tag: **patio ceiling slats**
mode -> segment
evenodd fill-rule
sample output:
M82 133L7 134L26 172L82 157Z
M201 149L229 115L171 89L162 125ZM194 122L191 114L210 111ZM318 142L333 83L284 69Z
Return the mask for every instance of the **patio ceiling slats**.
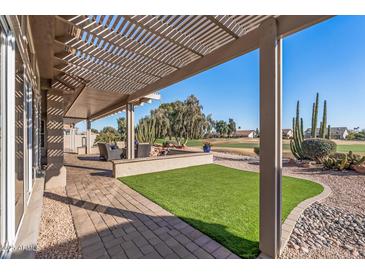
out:
M212 16L81 16L57 16L58 20L69 24L69 31L64 37L56 37L55 42L64 48L67 53L63 57L55 56L58 62L58 69L71 75L83 78L88 82L87 86L128 94L140 89L158 80L176 70L204 56L218 47L238 38L238 34ZM56 81L63 81L62 78L56 78Z
M139 43L135 40L131 39L128 34L128 33L132 26L130 22L123 17L126 24L122 27L120 32L113 31L113 30L108 28L108 24L104 26L100 25L106 35L102 36L106 43L113 43L115 46L120 48L125 53L129 53L142 57L147 60L150 59L156 63L153 65L157 65L160 63L165 66L169 67L178 68L178 67L174 65L173 61L169 62L164 62L153 56L153 54L147 55L144 51L150 48L144 43ZM96 16L92 16L92 20L96 20ZM164 55L164 52L159 52L159 55ZM151 53L156 53L155 51L151 51ZM87 29L84 30L87 31Z
M91 58L88 54L88 60L85 59L83 60L79 58L74 54L64 57L64 61L77 66L81 66L93 71L98 72L110 77L113 77L120 80L138 84L146 84L150 83L152 79L148 80L145 80L145 76L138 72L131 72L123 71L123 75L121 75L121 72L117 70L118 66L112 63L106 62L96 62L99 60Z
M77 33L79 33L76 38L82 41L82 36L84 32L86 36L90 30L96 39L97 37L99 41L90 43L94 48L95 56L99 58L106 58L114 63L118 63L111 59L121 57L122 61L121 60L120 64L125 66L129 66L129 63L134 63L134 67L146 66L150 66L151 73L155 72L159 73L163 75L167 72L173 71L175 68L171 64L167 64L162 62L155 58L141 54L134 50L136 47L136 45L131 43L125 37L115 33L101 25L99 25L98 30L103 33L100 36L99 32L94 29L91 29L91 26L84 23L87 27L84 29L78 29ZM108 45L112 45L119 50L116 53L115 51L111 52L107 50ZM105 29L112 34L105 38L107 34L106 35ZM95 20L95 17L92 18ZM82 43L86 43L85 41Z
M228 60L239 53L257 47L257 29L263 21L272 16L294 28L296 20L300 24L310 23L325 17L316 16L301 19L300 16L240 15L135 15L79 15L77 16L55 16L57 25L62 26L63 32L58 31L54 41L54 79L53 86L66 91L75 90L83 86L97 89L100 94L110 92L129 96L127 100L135 100L142 96L155 91L179 79L183 79L222 61ZM115 103L116 109L126 102ZM104 113L110 113L111 109L105 109ZM99 118L103 111L98 111ZM90 112L90 117L96 116Z

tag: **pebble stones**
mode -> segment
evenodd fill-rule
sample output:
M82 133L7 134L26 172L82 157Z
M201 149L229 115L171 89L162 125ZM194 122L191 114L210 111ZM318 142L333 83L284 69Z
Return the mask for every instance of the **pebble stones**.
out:
M353 214L341 209L327 206L317 202L307 208L297 222L289 240L288 247L297 250L298 252L307 253L313 250L335 246L339 247L346 251L350 252L355 257L365 257L365 215Z
M71 259L81 258L81 253L78 239L75 230L69 206L69 201L66 196L66 192L63 190L61 191L55 191L52 193L59 195L60 199L59 201L46 197L43 198L43 210L41 219L40 230L37 245L37 250L34 258L55 259Z

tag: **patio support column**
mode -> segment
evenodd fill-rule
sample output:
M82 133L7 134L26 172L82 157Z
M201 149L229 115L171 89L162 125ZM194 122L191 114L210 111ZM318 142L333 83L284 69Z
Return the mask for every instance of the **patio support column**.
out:
M259 247L263 257L277 258L280 254L281 236L281 201L282 197L281 193L282 175L282 157L281 94L281 38L278 37L277 30L277 22L274 18L270 18L261 24L259 31L260 65L260 235Z
M135 134L134 129L134 106L132 103L128 103L126 106L126 114L127 134L127 140L126 144L127 150L127 159L134 159L135 156L134 149Z
M70 127L70 149L73 153L74 152L76 151L75 136L75 131L74 124L71 124Z
M63 123L64 107L64 99L62 91L53 89L49 87L47 91L46 97L47 101L47 124L46 122L47 130L47 159L46 182L45 186L46 190L57 188L62 188L66 186L66 169L64 166L64 127Z
M86 154L91 154L91 145L92 147L91 140L91 120L88 119L86 122L87 123L86 140Z

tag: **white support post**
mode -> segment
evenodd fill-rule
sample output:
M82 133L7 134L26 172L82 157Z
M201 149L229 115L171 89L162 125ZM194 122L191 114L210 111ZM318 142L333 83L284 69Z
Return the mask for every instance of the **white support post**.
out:
M277 31L277 23L274 18L270 18L261 24L259 41L260 51L260 239L259 246L262 253L263 257L277 258L280 254L281 236L281 201L282 197L281 193L282 175L282 147L281 106L281 40L278 36Z
M86 141L86 154L91 154L91 145L92 147L91 142L91 121L89 120L87 120L87 124Z
M134 132L134 108L133 104L129 103L128 103L126 107L126 114L127 134L127 140L126 144L127 150L127 159L134 159L135 155L134 150L135 146L134 143L135 139Z
M76 152L75 141L75 129L73 124L71 124L70 127L70 149L72 152Z

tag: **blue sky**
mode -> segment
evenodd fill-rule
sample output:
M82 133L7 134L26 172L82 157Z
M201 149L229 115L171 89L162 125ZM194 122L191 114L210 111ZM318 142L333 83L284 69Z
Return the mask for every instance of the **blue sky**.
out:
M310 127L312 106L316 92L320 92L320 118L322 114L323 99L327 99L328 115L328 122L332 127L341 126L365 128L365 16L337 16L320 24L285 38L283 42L283 128L291 127L292 118L295 113L295 106L298 99L301 103L301 114L304 120L304 127ZM203 111L207 114L211 113L216 120L232 118L244 129L256 129L259 125L259 52L257 50L166 88L161 90L161 100L136 108L135 113L136 122L161 103L184 99L191 94L197 96L203 106ZM107 125L117 127L116 121L117 115L93 122L91 127L100 129ZM82 130L86 127L82 123L77 126Z

